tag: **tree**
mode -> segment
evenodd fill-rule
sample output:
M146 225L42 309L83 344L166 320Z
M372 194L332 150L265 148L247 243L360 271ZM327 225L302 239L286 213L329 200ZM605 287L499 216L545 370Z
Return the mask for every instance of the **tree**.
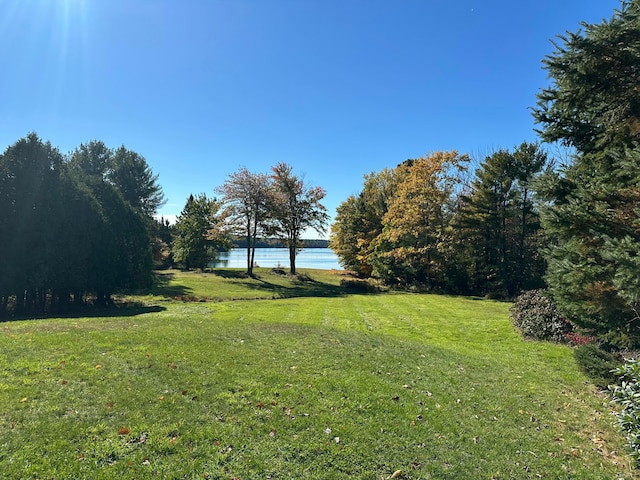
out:
M562 44L555 43L555 52L544 59L543 63L553 81L552 85L539 93L537 106L534 110L534 119L543 126L539 133L546 142L559 141L576 149L582 154L603 152L612 148L618 150L637 144L640 139L640 37L640 4L636 1L623 1L620 10L615 12L611 20L596 24L581 23L584 30L558 37Z
M371 263L372 243L378 235L382 233L384 216L388 209L388 205L394 194L397 184L396 171L392 169L383 169L382 171L365 175L363 190L356 196L351 196L338 207L335 221L331 228L330 246L339 258L342 266L364 277L370 276L374 270Z
M247 275L253 275L253 270L257 237L267 231L267 222L270 217L269 207L270 179L267 175L252 173L243 167L231 175L218 190L223 196L222 200L227 206L228 215L227 219L236 233L245 237L247 246Z
M291 275L296 273L296 258L297 252L300 247L300 238L302 233L310 228L322 234L326 231L326 226L329 218L321 201L325 196L325 192L322 188L310 186L304 183L303 179L293 174L291 166L282 162L271 168L273 185L270 206L273 218L273 232L284 240L289 250L290 266Z
M640 2L623 2L610 20L597 24L583 24L584 30L561 37L554 53L543 60L553 83L539 94L534 116L541 127L540 134L545 141L562 143L575 149L575 157L572 164L545 175L538 185L539 194L546 201L541 210L542 224L551 240L546 256L549 264L546 279L561 312L575 324L616 347L628 347L640 344L640 284L638 280L640 243L640 27Z
M452 152L437 152L418 159L406 161L397 168L399 179L397 189L382 220L382 232L374 241L372 247L374 251L372 255L373 274L388 283L397 283L406 284L419 283L431 288L442 288L446 283L449 249L452 234L450 222L453 210L452 205L453 195L459 184L460 173L465 170L468 156Z
M221 207L221 203L214 199L208 199L205 194L200 194L195 197L190 195L174 227L173 256L175 261L182 265L187 269L192 269L196 268L203 269L207 267L211 261L215 259L217 248L225 245L225 239L223 234L216 228L222 223L218 213Z
M90 247L91 252L86 271L87 277L83 289L96 293L98 303L109 303L112 294L119 289L132 289L147 286L151 282L152 259L151 239L149 232L149 219L142 210L126 200L121 190L108 178L113 168L113 152L100 141L93 141L86 144L81 144L71 155L69 162L70 173L91 200L92 212L91 216L86 216L82 209L74 209L84 215L75 225L78 229L83 229L80 235ZM80 220L91 222L86 224Z
M35 133L31 133L6 149L0 158L0 248L3 258L0 264L0 294L3 312L11 295L15 296L16 308L19 312L44 306L48 290L55 274L54 264L57 253L50 248L59 234L58 223L63 214L60 204L60 178L64 157L48 142L43 142Z
M543 263L538 252L540 227L538 215L534 208L531 182L546 164L546 154L540 150L538 145L525 142L514 151L499 150L488 156L477 171L475 180L471 183L469 192L460 196L461 202L456 221L457 231L463 239L461 243L467 252L465 258L468 263L470 291L477 294L491 294L511 298L522 290L540 287Z
M121 146L115 152L110 160L107 174L107 178L119 191L125 200L135 209L141 212L144 216L151 218L165 202L164 195L158 181L158 175L153 173L145 158L140 155Z

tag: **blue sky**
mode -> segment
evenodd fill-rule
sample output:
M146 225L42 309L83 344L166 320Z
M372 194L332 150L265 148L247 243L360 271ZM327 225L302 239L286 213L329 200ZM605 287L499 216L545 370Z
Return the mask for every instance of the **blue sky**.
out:
M617 0L539 0L531 3L502 0L139 0L0 0L0 151L33 130L66 153L84 142L97 139L114 148L123 145L143 155L158 177L168 201L160 213L169 216L179 214L190 192L211 195L230 173L243 166L254 172L266 172L279 161L288 163L311 184L326 188L325 206L333 217L336 207L350 195L361 191L363 175L438 150L458 150L479 158L498 149L536 140L530 109L536 103L536 93L550 83L540 61L554 49L550 41L558 34L577 30L581 21L600 22L621 5Z

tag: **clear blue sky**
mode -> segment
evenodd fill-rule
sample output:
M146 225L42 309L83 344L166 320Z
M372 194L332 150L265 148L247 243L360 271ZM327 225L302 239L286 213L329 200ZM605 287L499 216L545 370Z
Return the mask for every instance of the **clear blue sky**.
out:
M617 0L542 0L521 2L508 0L121 0L0 0L0 151L33 130L65 153L90 140L101 140L113 148L123 145L143 155L158 176L168 201L160 213L169 216L179 214L190 192L214 196L213 190L242 165L255 172L267 172L272 165L284 160L311 184L326 188L325 205L333 217L336 207L350 195L361 191L363 175L433 151L457 149L477 157L536 138L529 108L536 103L536 93L549 82L540 60L554 49L549 41L562 32L578 30L580 21L599 22L621 5Z

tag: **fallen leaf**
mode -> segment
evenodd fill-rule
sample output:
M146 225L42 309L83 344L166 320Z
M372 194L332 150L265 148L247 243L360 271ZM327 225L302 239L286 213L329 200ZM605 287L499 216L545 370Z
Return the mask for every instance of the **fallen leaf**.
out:
M402 471L401 470L397 470L389 477L387 478L392 479L400 477L402 475Z
M97 364L95 367L95 369L101 369L102 367L102 365L101 364Z
M21 400L21 402L26 402L27 401L27 397L23 397Z
M131 430L129 428L123 427L118 430L118 435L122 436L130 434Z
M61 383L63 385L67 385L68 383L68 381L64 380L62 380Z

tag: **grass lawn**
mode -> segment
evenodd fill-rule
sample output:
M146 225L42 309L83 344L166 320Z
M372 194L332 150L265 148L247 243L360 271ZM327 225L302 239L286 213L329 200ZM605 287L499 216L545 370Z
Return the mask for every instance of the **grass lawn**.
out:
M154 290L134 298L147 308L122 309L110 316L12 321L0 325L0 478L17 479L153 479L389 479L604 479L637 478L624 455L624 442L613 426L608 399L595 391L576 367L569 347L522 341L509 324L507 303L476 299L411 293L346 294L339 286L342 276L334 272L307 271L313 280L297 281L259 269L259 279L248 279L237 270L218 270L208 274L164 272Z

